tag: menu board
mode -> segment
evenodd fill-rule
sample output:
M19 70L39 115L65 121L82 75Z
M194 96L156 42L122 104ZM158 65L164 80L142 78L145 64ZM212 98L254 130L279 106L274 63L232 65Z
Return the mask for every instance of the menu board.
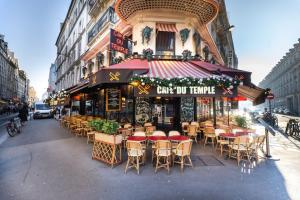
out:
M194 98L192 97L189 97L185 98L181 98L181 121L183 122L187 122L194 121Z
M121 91L118 89L107 89L106 92L106 111L120 111L121 107Z

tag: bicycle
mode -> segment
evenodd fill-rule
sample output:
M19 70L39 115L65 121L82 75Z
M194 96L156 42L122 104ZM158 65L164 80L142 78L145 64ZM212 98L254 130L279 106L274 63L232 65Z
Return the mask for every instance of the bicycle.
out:
M10 137L14 137L16 134L20 134L21 132L21 121L19 117L14 117L16 118L12 118L9 122L6 127L7 132Z

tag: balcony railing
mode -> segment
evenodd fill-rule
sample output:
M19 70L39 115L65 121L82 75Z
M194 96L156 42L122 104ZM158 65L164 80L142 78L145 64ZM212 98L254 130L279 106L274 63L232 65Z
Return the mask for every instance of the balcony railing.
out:
M115 24L118 20L118 18L116 14L115 13L114 8L110 7L105 11L105 13L103 15L97 22L93 27L88 33L88 43L90 43L103 28L106 24L110 22L111 23Z

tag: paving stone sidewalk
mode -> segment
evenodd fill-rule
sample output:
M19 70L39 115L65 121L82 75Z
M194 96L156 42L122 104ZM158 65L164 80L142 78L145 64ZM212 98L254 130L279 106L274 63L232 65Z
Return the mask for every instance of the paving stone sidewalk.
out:
M243 163L238 167L236 161L225 159L217 154L211 147L193 144L192 158L195 168L185 168L184 173L180 173L180 168L176 166L172 167L170 175L164 170L160 170L156 174L150 160L142 168L139 176L133 169L124 175L125 162L113 169L101 162L91 159L92 144L87 145L85 138L74 137L70 132L63 128L59 127L58 122L50 119L30 121L24 128L24 132L16 137L7 139L0 147L0 199L11 200L70 199L74 200L89 199L173 199L264 199L283 199L300 199L299 187L300 183L300 151L286 143L287 139L278 135L271 137L271 152L274 159L267 160L263 159L257 164L253 166ZM152 157L148 153L148 158Z

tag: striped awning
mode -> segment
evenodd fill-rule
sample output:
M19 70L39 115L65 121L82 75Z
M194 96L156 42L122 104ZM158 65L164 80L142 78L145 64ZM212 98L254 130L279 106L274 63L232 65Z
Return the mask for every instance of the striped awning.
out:
M158 23L160 24L156 24L156 29L157 27L158 31L169 32L178 32L178 31L175 24L164 24Z
M179 77L177 78L184 77L205 78L209 77L213 74L211 74L197 67L190 63L181 61L152 61L148 63L149 67L149 71L147 75L148 77L159 78L172 78Z

